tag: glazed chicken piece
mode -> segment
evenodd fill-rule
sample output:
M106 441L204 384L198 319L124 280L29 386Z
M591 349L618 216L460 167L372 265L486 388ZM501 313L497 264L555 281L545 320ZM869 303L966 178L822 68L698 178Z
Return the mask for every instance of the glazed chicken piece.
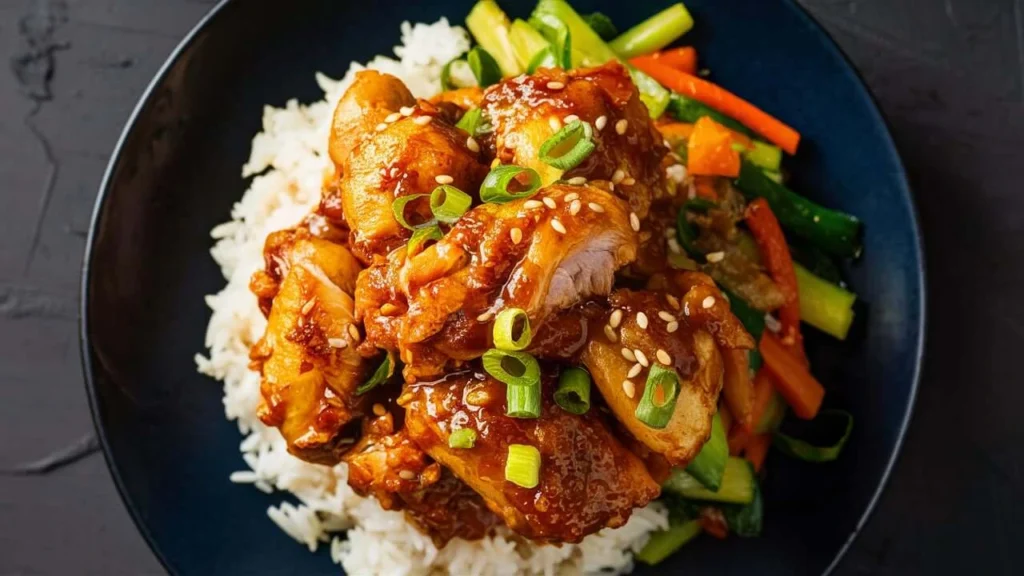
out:
M411 437L434 458L481 495L490 509L503 518L510 528L531 539L550 542L578 542L586 535L605 527L617 527L625 523L635 507L643 506L660 494L660 488L652 479L641 461L624 447L607 428L599 411L593 409L581 416L569 414L557 406L550 395L555 387L555 370L544 370L541 416L536 419L516 419L506 415L505 385L485 375L469 371L449 375L439 382L411 385L398 402L406 407L406 426ZM539 483L535 488L525 488L504 479L509 444L523 444L536 447L541 455ZM451 431L471 427L477 433L474 448L449 448Z
M407 241L412 232L401 226L393 214L392 205L394 198L416 194L428 194L438 186L439 178L464 191L476 192L489 169L479 161L480 152L469 149L467 134L453 126L457 106L436 106L424 101L416 102L401 81L391 76L364 70L358 74L336 109L330 139L330 153L340 176L336 191L327 189L321 201L321 212L334 221L344 220L351 230L350 243L354 254L367 265ZM432 219L427 203L423 201L405 212L412 225Z
M553 185L529 199L500 204L482 204L464 215L441 241L410 257L402 248L360 276L356 293L358 315L363 319L367 334L367 346L400 351L407 380L434 376L479 356L490 347L493 316L506 307L524 308L534 327L540 327L549 314L593 295L609 294L616 270L632 260L636 252L636 234L632 231L626 202L596 187Z
M599 67L565 71L558 69L541 69L532 75L518 76L487 88L483 100L483 109L494 128L492 135L484 141L492 153L502 162L531 167L540 173L545 183L577 176L613 182L616 194L628 200L630 209L642 219L646 217L653 200L668 194L661 162L667 152L627 71L620 63L610 63ZM579 165L564 173L542 162L539 153L542 144L560 128L571 115L593 126L593 138L598 147Z
M358 494L375 497L384 509L404 511L408 519L432 538L439 548L455 537L472 540L484 537L500 524L500 520L488 510L481 497L450 472L431 460L409 437L405 429L395 431L394 414L386 413L364 421L362 437L341 459L348 464L348 482Z
M666 292L617 290L609 298L610 309L599 322L608 329L590 329L591 336L580 356L609 407L624 428L650 451L663 457L673 466L684 466L695 457L710 435L712 418L717 409L723 374L722 351L753 348L754 342L730 310L728 303L709 278L703 274L687 272L675 275L670 281L678 297ZM650 427L635 417L635 410L642 397L650 366L655 363L672 368L679 377L679 393L672 419L663 430Z
M350 253L342 246L313 237L304 229L278 232L267 239L268 270L256 274L253 282L261 299L272 297L266 333L249 351L253 368L261 372L261 402L258 413L263 423L279 428L293 454L312 462L334 464L345 446L342 429L346 423L363 415L364 401L353 393L367 375L368 365L354 348L358 341L351 333L355 326L354 303L350 295L359 267Z

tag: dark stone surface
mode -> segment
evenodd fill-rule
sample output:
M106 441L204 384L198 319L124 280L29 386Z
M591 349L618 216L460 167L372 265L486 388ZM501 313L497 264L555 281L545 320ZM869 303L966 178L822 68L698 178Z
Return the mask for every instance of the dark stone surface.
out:
M930 297L926 362L916 413L901 459L876 512L840 567L839 574L1024 574L1024 561L1016 548L1024 541L1024 434L1015 409L1024 404L1024 388L1014 357L1024 339L1024 309L1017 293L1024 284L1024 190L1016 171L1024 162L1024 7L1015 0L801 0L853 59L878 99L911 175L925 236ZM157 574L161 570L127 516L101 458L82 437L92 431L79 366L76 325L80 259L95 193L109 154L134 103L173 46L213 3L209 0L0 0L0 57L9 64L0 74L0 413L0 574ZM10 470L70 447L85 457L44 474L14 475Z

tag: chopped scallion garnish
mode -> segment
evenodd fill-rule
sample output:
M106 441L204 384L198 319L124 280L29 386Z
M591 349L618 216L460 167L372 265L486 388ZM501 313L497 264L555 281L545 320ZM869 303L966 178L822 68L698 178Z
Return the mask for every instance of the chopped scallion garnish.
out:
M477 435L475 430L468 428L463 428L452 432L449 437L448 444L450 448L465 449L474 448Z
M496 317L492 332L495 347L501 350L512 351L519 351L525 349L530 343L532 339L532 334L529 319L525 311L519 308L508 308L500 312Z
M368 380L356 389L356 395L362 395L386 381L393 375L395 368L391 353L387 352L383 361L374 372Z
M591 378L588 372L582 368L574 367L563 370L559 378L558 386L554 394L554 401L564 410L572 414L581 415L586 413L590 407Z
M416 228L407 245L407 255L411 256L418 253L421 245L430 240L439 241L443 236L439 226L433 223Z
M408 204L415 200L429 196L425 194L412 194L395 198L392 204L392 209L394 217L399 224L403 227L410 230L416 230L419 226L413 225L408 222L405 216L405 210Z
M596 144L592 141L593 130L589 123L577 120L566 125L542 144L539 151L540 159L547 164L555 168L563 170L569 170L579 165L596 149Z
M479 108L472 108L464 113L460 120L456 123L456 127L465 131L471 136L477 135L477 130L481 123L483 111Z
M841 410L825 410L820 413L813 422L816 427L828 426L839 433L838 438L827 445L820 445L811 443L780 432L776 432L773 439L773 445L789 456L808 462L827 462L836 460L850 436L853 426L853 416L848 412Z
M534 195L539 189L541 185L541 178L534 169L512 165L501 165L492 170L485 178L480 191L480 197L482 201L492 203L506 203L514 200L527 198Z
M506 386L506 402L507 404L506 415L513 418L528 419L535 419L540 417L541 410L540 387L540 382L521 385L510 384Z
M539 483L539 477L541 465L541 456L539 450L533 446L518 444L509 444L505 470L506 480L524 488L535 488Z
M482 363L485 371L496 379L506 384L506 415L517 418L539 418L541 409L540 366L533 356L522 352L506 351L492 349L483 354Z
M435 188L430 195L430 209L436 220L448 224L456 222L470 207L473 199L467 194L452 185L440 185Z
M671 419L674 412L679 391L679 379L675 371L661 367L659 364L653 364L650 368L643 395L635 411L635 416L649 427L659 429L665 428Z

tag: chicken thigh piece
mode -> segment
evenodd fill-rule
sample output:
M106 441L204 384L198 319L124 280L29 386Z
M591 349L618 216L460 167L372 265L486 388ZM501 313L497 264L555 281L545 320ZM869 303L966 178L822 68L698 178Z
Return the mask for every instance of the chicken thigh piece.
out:
M606 295L611 291L615 271L634 259L637 242L626 203L604 190L589 186L551 185L532 198L500 204L482 204L464 215L439 242L412 256L399 249L360 276L356 292L357 312L366 327L367 345L400 352L408 380L435 376L477 357L490 348L494 315L509 307L525 309L534 328L539 328L551 313L593 295Z
M368 373L368 364L356 351L357 340L351 335L355 324L353 300L348 291L354 285L359 266L343 246L312 238L301 229L280 232L267 239L267 258L271 270L256 274L254 284L274 287L266 331L250 352L251 366L261 372L261 403L257 414L265 424L278 427L293 454L311 462L334 464L346 446L341 432L345 424L363 415L364 400L355 395L355 390Z
M336 186L327 188L321 201L321 213L333 220L344 219L351 231L350 242L353 253L366 265L404 243L411 235L411 231L401 226L393 213L392 205L395 198L418 194L429 194L442 182L475 195L488 169L480 160L479 146L472 150L466 133L452 124L453 117L446 108L423 101L415 102L402 82L389 75L363 70L338 104L331 133L330 150L340 178ZM432 219L427 201L411 205L404 215L412 225Z
M753 340L730 310L728 303L709 278L699 273L684 273L673 280L673 287L682 291L679 297L666 292L618 290L608 298L610 309L601 320L606 329L590 329L591 336L580 356L609 407L626 430L653 453L660 454L673 466L684 466L695 457L710 435L712 417L716 411L722 386L723 365L722 354L723 350L748 349L754 346ZM636 409L644 393L650 367L656 364L675 371L679 379L679 391L673 414L666 427L660 429L649 426L635 416Z
M436 383L410 385L398 402L406 407L406 426L411 438L434 458L481 495L489 508L505 520L510 528L534 540L550 542L578 542L585 536L602 528L622 526L635 508L643 506L659 495L660 490L640 460L624 447L608 428L598 410L592 409L584 415L573 415L557 407L551 395L555 387L555 372L549 369L542 383L542 410L538 419L519 419L506 416L506 386L486 375L468 371L449 375ZM510 444L528 445L537 448L541 457L538 485L526 488L505 479L505 467ZM449 448L448 439L453 430L469 428L476 432L475 445L470 448Z
M668 152L625 68L617 62L598 67L566 71L558 69L540 69L534 74L515 77L487 88L484 94L482 109L494 129L492 135L484 141L490 152L503 162L533 168L541 174L544 184L577 176L612 182L616 194L627 200L631 210L642 219L646 218L652 202L668 193L661 161ZM574 118L590 124L596 148L582 163L564 173L540 160L540 150L543 143Z

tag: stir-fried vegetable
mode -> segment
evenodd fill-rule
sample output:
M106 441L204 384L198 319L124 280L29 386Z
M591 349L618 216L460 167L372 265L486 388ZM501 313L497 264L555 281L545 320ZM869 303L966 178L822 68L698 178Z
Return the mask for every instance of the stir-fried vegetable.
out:
M745 458L750 462L753 467L755 472L759 472L762 468L768 452L772 444L772 435L767 433L753 436L747 443L744 452Z
M683 4L677 3L628 30L610 43L609 47L623 58L628 58L657 51L673 42L693 27L693 20L690 14Z
M407 254L410 256L419 252L421 247L427 242L432 240L435 241L440 240L443 236L441 229L435 222L431 222L415 229L407 244Z
M508 448L505 471L506 480L524 488L535 488L539 483L539 475L541 467L541 456L539 450L533 446L517 444L510 444Z
M824 389L801 362L787 350L777 338L768 331L761 336L760 349L766 367L775 377L778 390L797 416L804 419L812 419L817 413L824 397Z
M485 178L480 190L480 198L483 202L496 203L505 203L516 200L528 198L537 193L541 185L540 175L534 169L512 165L502 165L491 170Z
M718 176L733 178L739 175L740 165L740 154L735 145L739 144L740 149L744 149L743 143L738 143L731 130L707 117L702 117L694 124L694 128L687 142L687 171L693 175Z
M506 308L496 316L492 332L495 347L501 350L510 351L520 351L528 347L532 339L532 333L529 319L527 313L522 308Z
M674 413L679 392L679 378L675 371L655 364L650 367L643 395L635 410L635 417L651 428L661 429L667 426Z
M689 473L679 468L673 470L671 476L662 486L665 491L690 499L696 500L745 504L753 502L755 479L753 473L748 463L741 458L731 457L727 460L721 486L716 492L708 489Z
M637 61L651 60L665 64L683 72L690 74L697 74L697 52L693 47L687 46L664 50L651 54L630 58L630 63L637 67Z
M736 422L748 430L752 429L755 421L754 409L755 399L754 388L750 376L748 352L744 350L723 350L722 354L723 364L723 386L722 393Z
M725 115L695 99L672 92L667 110L669 115L679 121L693 123L702 117L709 117L735 131L748 136L753 136L753 132L741 123Z
M511 25L506 15L493 0L479 0L474 6L466 18L466 26L476 40L496 61L505 77L514 76L522 72L525 68L521 67L517 59L515 50L510 39L510 29Z
M618 30L610 18L606 15L600 12L596 12L581 16L589 26L606 42L611 40L618 36Z
M800 296L799 314L803 321L841 340L845 340L854 318L853 304L856 300L856 295L840 287L814 275L802 266L794 264L795 278L799 286Z
M634 556L637 560L645 564L652 565L658 564L701 533L702 529L701 520L693 519L684 522L670 525L667 529L653 533L645 546Z
M492 349L482 355L482 364L485 371L497 380L506 384L507 415L517 418L539 418L541 406L540 367L535 357L525 353Z
M475 430L467 428L456 430L449 435L448 444L450 448L469 449L474 447L477 436L477 434Z
M743 537L756 537L760 535L763 523L763 500L760 487L755 475L751 473L753 497L749 503L741 505L733 504L726 504L719 506L725 518L729 531ZM747 462L748 468L752 467L757 471L757 466Z
M557 66L567 70L573 66L572 34L567 24L559 18L542 12L531 17L531 23L549 43L550 48Z
M737 184L743 194L753 197L762 197L767 201L776 217L785 229L807 240L831 254L843 257L857 257L861 250L859 240L861 222L855 217L822 207L799 195L767 177L761 169L749 162L743 162Z
M710 490L717 491L721 486L727 460L729 455L726 437L726 428L720 413L716 413L713 418L710 437L696 457L686 466L686 471L695 478L704 486Z
M669 89L682 95L696 99L724 114L731 116L785 151L790 154L795 154L800 140L800 133L746 101L718 86L699 77L682 72L662 63L651 60L646 60L639 63L637 67Z
M395 363L390 352L388 352L381 363L368 380L356 389L356 395L362 395L388 380L393 374L395 370Z
M470 207L473 199L466 193L451 185L439 185L431 193L429 199L431 212L437 221L449 224L456 222Z
M845 445L851 434L853 425L853 416L847 412L840 410L827 410L822 412L813 424L822 427L827 426L838 435L836 439L824 445L815 444L778 432L774 436L774 446L790 456L809 462L828 462L836 459Z
M589 123L577 120L566 125L543 143L540 148L539 153L540 160L555 168L565 171L572 169L580 164L597 148L593 140L593 129Z
M521 68L532 74L530 64L539 53L550 48L550 44L539 31L527 22L521 19L517 19L512 22L509 33L510 41L513 47L516 58Z
M465 131L471 136L477 136L479 127L483 124L483 111L479 108L474 108L465 112L456 125L456 127Z
M497 62L490 53L481 47L477 46L470 50L466 57L468 63L480 87L486 87L501 81L502 77L502 72Z

